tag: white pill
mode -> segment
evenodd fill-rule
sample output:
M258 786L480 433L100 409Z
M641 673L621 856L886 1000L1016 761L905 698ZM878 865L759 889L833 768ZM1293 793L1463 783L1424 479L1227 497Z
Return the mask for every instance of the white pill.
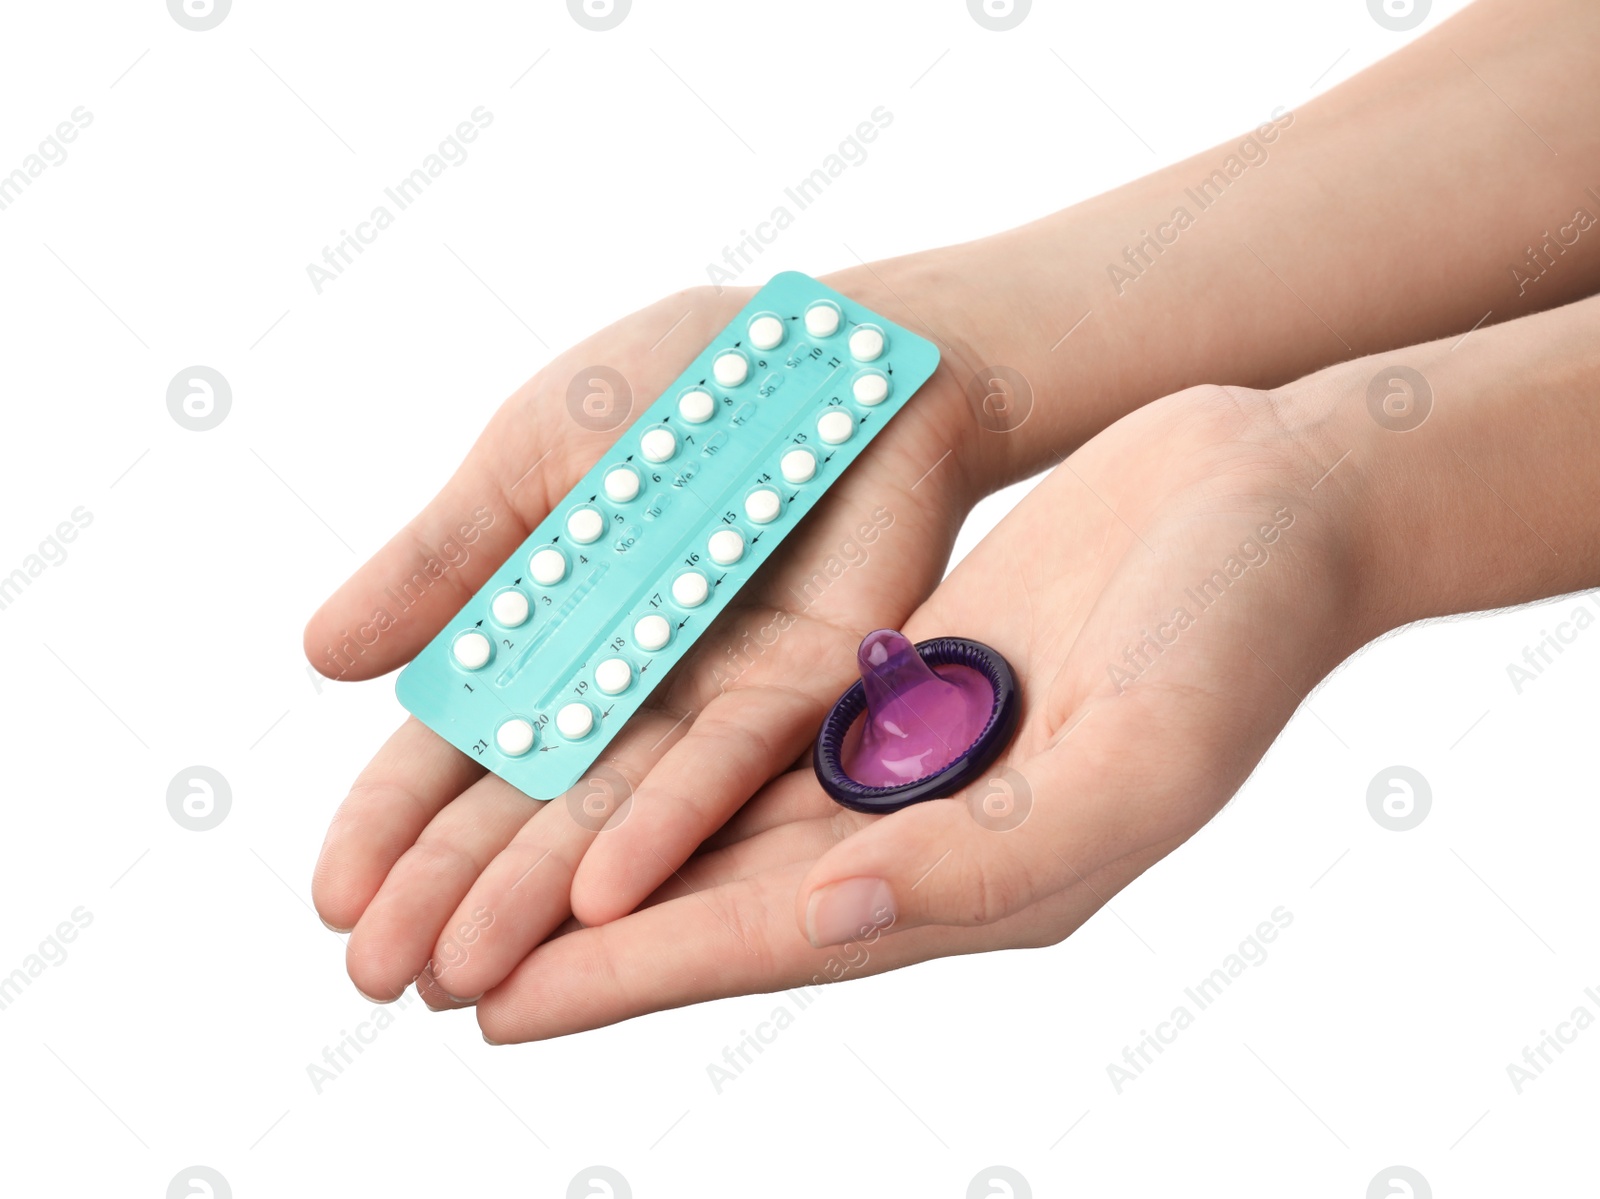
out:
M610 658L600 663L597 667L595 673L596 684L601 692L607 695L616 695L626 690L632 681L633 675L632 666L623 658Z
M709 593L709 583L703 575L696 571L685 571L676 577L671 587L673 599L681 606L688 608L697 607L705 601Z
M785 332L783 322L776 317L769 315L762 315L754 319L749 325L749 337L752 345L759 350L769 350L783 342Z
M678 409L681 418L693 424L700 424L710 419L715 409L715 401L708 392L696 389L685 393L679 398Z
M523 718L513 718L500 725L496 732L496 743L501 752L513 757L525 754L532 748L535 738L535 727Z
M888 396L888 381L885 376L877 374L865 374L856 379L853 385L852 390L855 400L865 406L877 406Z
M671 628L667 620L658 614L651 614L640 619L634 626L633 634L635 642L642 648L648 651L656 651L666 646L670 640Z
M861 327L851 334L848 344L852 357L859 361L873 361L881 355L884 349L884 338L881 332L871 327Z
M840 321L839 311L832 305L827 303L821 303L809 308L805 315L805 322L808 333L817 337L829 337L837 331Z
M599 538L604 530L605 520L601 513L592 508L579 508L570 513L566 526L568 535L578 544L590 544Z
M604 479L604 489L608 498L617 503L627 503L638 496L640 488L639 476L632 470L626 467L617 467L607 473Z
M529 602L525 593L515 589L503 591L495 596L491 605L491 611L496 622L505 627L518 627L527 620L529 615Z
M665 462L675 455L677 448L677 438L671 429L664 426L658 426L645 432L641 439L641 451L646 459L653 463Z
M722 529L712 534L708 542L708 551L713 561L720 565L730 565L739 561L743 557L745 545L743 537L738 531L731 529Z
M853 433L855 421L848 413L835 408L821 415L817 422L817 432L822 441L831 445L841 444L849 439Z
M816 472L816 458L808 449L795 448L786 453L781 460L780 469L785 480L792 484L805 483L814 477Z
M713 374L717 382L723 387L735 387L743 383L748 376L749 369L748 362L742 354L735 351L729 351L718 356L713 363Z
M760 488L750 493L746 498L744 508L748 518L759 525L769 523L777 517L781 509L781 500L777 492L769 488Z
M566 556L556 549L546 547L535 552L530 561L530 570L532 578L537 584L547 587L557 584L565 578L567 570Z
M457 637L452 646L452 651L455 658L462 667L469 670L480 670L489 660L491 653L491 643L485 635L476 631L470 631Z
M569 740L579 740L588 735L593 728L594 718L592 709L584 702L574 702L566 705L558 711L555 723L560 735Z

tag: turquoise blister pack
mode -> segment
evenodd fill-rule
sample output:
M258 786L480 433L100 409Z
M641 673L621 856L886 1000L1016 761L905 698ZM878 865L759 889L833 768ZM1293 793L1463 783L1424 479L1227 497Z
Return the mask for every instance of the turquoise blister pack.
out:
M935 345L802 274L788 271L773 278L633 423L467 604L398 676L400 703L435 732L534 799L554 799L583 778L628 720L737 593L937 367Z

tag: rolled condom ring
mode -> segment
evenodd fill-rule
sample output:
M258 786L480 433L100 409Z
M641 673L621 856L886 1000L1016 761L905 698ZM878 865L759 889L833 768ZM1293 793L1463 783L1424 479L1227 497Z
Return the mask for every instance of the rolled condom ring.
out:
M857 656L861 677L834 705L817 736L813 757L814 770L825 791L842 806L865 812L891 812L917 802L951 796L977 780L1009 742L1020 718L1020 699L1013 669L997 651L976 641L952 637L937 638L914 645L897 630L877 630L863 639Z

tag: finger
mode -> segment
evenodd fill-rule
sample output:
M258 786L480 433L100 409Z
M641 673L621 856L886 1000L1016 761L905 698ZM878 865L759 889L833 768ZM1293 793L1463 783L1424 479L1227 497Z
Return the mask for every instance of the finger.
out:
M852 832L877 818L847 809L833 802L819 786L812 767L808 763L773 780L719 829L702 843L702 851L714 851L757 836L770 830L792 823L821 819L831 819L839 825L841 834Z
M487 863L438 934L429 959L429 971L443 993L455 999L476 996L503 980L533 948L570 917L570 881L579 859L596 835L596 827L587 827L574 818L568 796L587 792L583 781L568 794L551 801L519 828L508 844Z
M446 993L433 976L433 967L431 963L416 977L415 986L417 994L431 1010L438 1011L455 1010L472 1006L476 1001L476 996L464 999L459 999Z
M796 864L641 910L604 926L581 929L538 946L503 983L480 998L475 1009L486 1039L497 1044L553 1037L602 1026L645 1013L726 996L793 989L785 1002L809 1003L819 986L848 977L866 976L944 954L1049 943L1093 912L1098 902L1084 890L1054 898L1038 910L985 929L926 928L887 938L881 928L870 928L844 948L816 949L797 930L789 910L806 865Z
M382 1002L399 996L422 971L446 921L486 865L536 811L537 804L496 776L486 774L438 813L395 864L356 925L347 944L347 971L359 992Z
M796 919L811 943L821 946L847 939L862 921L889 911L897 931L928 925L990 926L1086 878L1104 866L1158 844L1178 844L1200 826L1249 771L1243 754L1232 772L1215 753L1202 756L1211 776L1197 779L1185 761L1149 751L1148 730L1160 727L1171 754L1187 754L1205 738L1179 729L1170 704L1157 708L1131 696L1103 702L1045 752L994 769L989 778L955 797L912 806L881 819L831 850L811 869L797 897ZM1209 712L1212 702L1195 699L1193 709Z
M835 845L882 817L844 808L825 797L808 766L791 771L768 784L720 831L706 841L688 861L643 902L653 904L694 891L704 890L778 866L804 860L815 861Z
M634 908L745 802L804 751L837 691L837 680L813 671L809 679L780 662L762 673L785 672L800 681L796 686L772 686L756 681L716 696L695 717L687 733L650 770L637 789L625 821L598 841L579 867L572 889L572 912L586 924L598 924L621 917ZM830 637L844 646L850 636L835 630ZM807 648L821 653L808 637Z
M613 815L629 811L634 782L645 775L683 724L683 719L660 709L643 709L616 742L617 755L597 765L567 793L544 805L493 857L440 930L431 958L435 980L446 995L472 997L499 983L538 944L570 917L572 880L578 863L595 839Z
M412 717L393 734L359 776L331 822L315 871L312 885L314 906L323 921L340 932L353 929L394 865L436 814L483 774L482 769Z
M800 821L776 827L755 837L709 852L695 855L640 904L648 906L708 890L757 875L774 868L799 863L812 863L839 842L842 834L830 819Z
M411 659L517 548L548 511L552 498L566 493L587 465L574 450L564 407L535 403L534 384L529 384L502 407L439 494L323 604L305 628L304 649L313 666L328 677L355 680L375 677Z

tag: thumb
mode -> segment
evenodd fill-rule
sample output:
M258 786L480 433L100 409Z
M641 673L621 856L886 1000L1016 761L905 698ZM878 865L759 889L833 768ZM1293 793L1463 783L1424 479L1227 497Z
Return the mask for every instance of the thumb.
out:
M824 854L803 879L797 899L797 917L808 940L819 948L860 938L874 929L990 925L1090 876L1102 866L1135 851L1193 831L1183 828L1186 804L1166 801L1161 788L1173 771L1113 759L1115 729L1102 727L1095 736L1086 729L1068 736L1038 756L996 766L989 777L949 799L917 804L871 823Z

